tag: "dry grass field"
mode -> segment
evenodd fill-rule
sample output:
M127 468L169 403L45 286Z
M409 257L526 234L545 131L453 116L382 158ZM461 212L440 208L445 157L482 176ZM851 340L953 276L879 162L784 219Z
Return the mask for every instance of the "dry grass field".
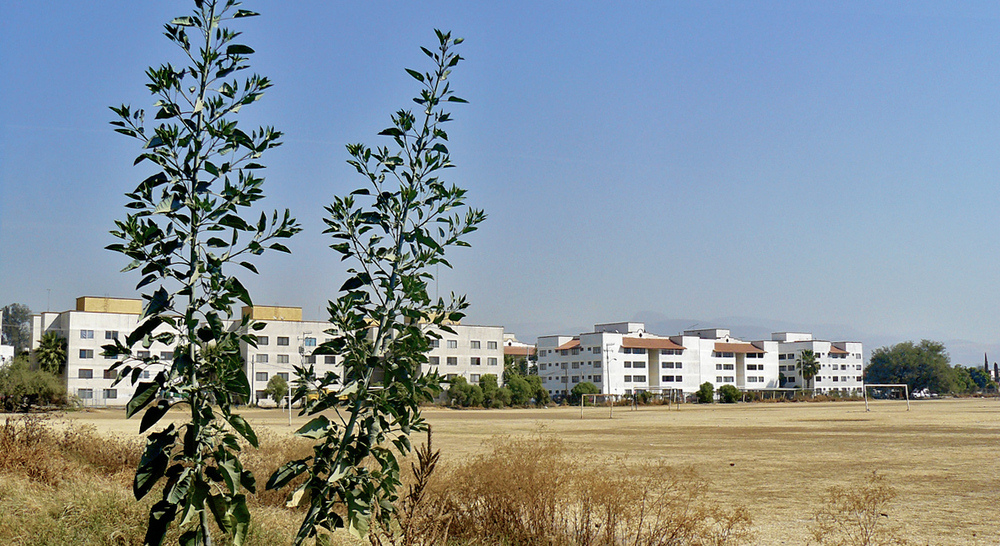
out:
M759 544L807 544L809 536L807 529L829 487L857 481L876 469L899 493L887 516L905 529L905 536L917 544L1000 544L1000 524L995 516L1000 505L1000 471L996 470L1000 446L1000 401L991 399L913 401L908 412L904 402L874 402L869 413L861 402L780 403L668 407L615 408L612 420L606 408L580 408L505 410L455 410L431 408L424 414L433 427L435 447L442 449L442 466L463 463L486 449L485 441L498 435L521 437L540 433L560 439L577 465L625 465L661 461L679 468L691 468L709 481L713 501L745 504L750 510ZM126 421L119 410L97 410L65 414L62 420L95 426L101 433L128 437L136 432L138 420ZM296 417L289 428L286 415L276 410L250 410L244 413L254 425L277 435L289 433L304 420Z

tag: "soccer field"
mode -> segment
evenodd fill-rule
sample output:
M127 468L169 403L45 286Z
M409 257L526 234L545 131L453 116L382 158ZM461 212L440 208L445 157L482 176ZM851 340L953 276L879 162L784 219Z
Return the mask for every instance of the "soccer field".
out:
M904 401L877 401L867 413L863 402L783 403L684 405L678 410L656 405L634 410L616 406L612 420L607 408L586 408L582 413L579 407L501 410L471 410L427 409L424 414L433 427L435 448L441 448L444 463L460 463L485 449L483 441L498 435L551 434L563 440L574 464L589 465L624 457L624 464L662 460L677 467L691 467L711 482L711 496L718 501L743 503L750 508L761 544L806 544L808 525L828 487L858 480L873 469L886 476L899 494L889 514L917 544L1000 544L996 510L1000 503L1000 471L996 470L1000 451L1000 401L993 399L911 401L908 412ZM67 414L66 419L84 421L108 433L135 434L139 420L125 421L121 411L104 410ZM305 420L295 417L292 429L278 410L252 410L244 412L254 425L279 433L288 432Z

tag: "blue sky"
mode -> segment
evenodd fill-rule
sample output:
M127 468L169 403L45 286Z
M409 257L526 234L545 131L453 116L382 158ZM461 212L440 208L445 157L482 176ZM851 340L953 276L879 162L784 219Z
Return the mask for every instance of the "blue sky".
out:
M408 104L416 89L402 68L425 68L419 46L433 44L433 28L449 29L466 39L452 85L470 104L453 108L451 181L470 189L471 202L491 215L467 248L454 253L455 271L441 271L440 291L466 292L473 304L469 322L505 325L524 338L650 315L695 321L742 317L763 325L803 325L823 337L965 340L982 345L1000 345L998 149L1000 145L1000 5L982 2L667 2L635 4L585 2L259 2L243 3L263 16L237 24L255 54L252 68L276 82L262 100L241 113L241 125L272 124L287 134L282 147L267 154L267 208L290 208L307 230L290 243L294 254L264 257L259 278L246 280L258 303L302 306L312 319L343 281L343 269L322 235L322 205L361 184L346 162L346 142L375 143L391 112ZM150 173L132 165L138 146L111 131L109 104L151 108L143 77L145 67L180 58L160 32L163 22L188 12L189 2L100 2L5 3L0 9L0 240L0 302L24 302L35 310L70 308L76 295L134 296L136 277L118 273L124 260L106 250L114 220L125 217L123 194Z

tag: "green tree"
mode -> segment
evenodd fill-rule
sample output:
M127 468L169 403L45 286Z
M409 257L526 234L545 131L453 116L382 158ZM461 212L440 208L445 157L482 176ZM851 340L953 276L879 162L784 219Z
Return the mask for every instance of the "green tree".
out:
M970 378L979 389L986 389L984 390L996 389L996 382L991 379L989 373L977 367L972 367L967 369Z
M524 378L529 384L530 390L537 405L542 405L550 403L550 397L547 389L543 387L541 377L537 375L529 375Z
M813 380L819 372L820 365L814 351L807 349L802 351L797 359L796 364L800 374L803 378L805 388L814 388Z
M574 386L571 391L570 401L574 404L579 403L583 395L588 394L600 394L600 388L591 382L582 382Z
M26 355L22 354L16 356L10 364L0 368L0 410L7 412L22 411L28 411L34 406L59 405L66 405L66 391L64 383L57 376L45 371L31 369Z
M722 385L718 390L720 401L723 403L736 403L740 398L741 394L738 388L732 385Z
M135 289L156 288L146 299L140 323L126 339L104 347L106 355L126 357L111 367L120 370L119 381L127 378L138 386L126 409L128 418L144 410L139 432L147 432L175 405L188 406L189 421L150 433L134 480L134 496L141 499L163 480L162 498L151 507L145 543L159 545L172 521L179 516L183 544L212 544L209 517L237 544L245 539L250 517L243 489L255 491L255 477L240 464L238 435L256 448L257 438L248 423L233 411L233 402L252 395L240 353L240 342L256 345L251 330L260 327L245 316L232 329L227 322L236 303L252 306L251 296L231 270L237 265L255 274L257 269L249 259L270 249L288 252L282 241L300 230L288 212L244 218L240 214L263 197L260 158L264 152L279 145L280 132L266 126L245 133L235 119L240 109L257 101L272 82L256 73L242 81L229 77L247 68L253 49L236 41L239 34L223 26L228 20L256 16L233 0L196 0L193 13L165 24L165 35L182 50L183 66L164 65L146 70L148 91L156 98L155 126L147 130L144 110L113 106L115 131L138 141L143 149L134 162L152 165L154 172L127 194L129 212L111 234L122 242L107 247L131 260L123 271L138 269L143 274ZM174 346L173 358L164 371L155 371L151 380L139 382L142 371L158 361L154 358L135 359L131 348L155 341Z
M20 353L29 349L30 343L31 310L27 305L16 303L5 305L2 310L2 326L2 344L13 346L15 355Z
M426 391L438 389L438 377L420 374L433 331L453 332L447 325L462 318L467 304L462 296L433 302L427 292L436 264L450 266L444 255L449 247L468 246L465 239L485 218L483 211L464 208L466 190L442 182L439 171L452 166L444 126L452 117L443 108L445 103L466 102L453 94L447 77L462 58L451 49L462 41L438 30L437 50L423 49L434 65L429 72L406 70L422 87L415 100L420 111L398 110L392 117L392 126L380 132L393 144L373 149L363 144L348 144L349 162L365 180L364 186L327 206L326 230L334 239L333 249L352 265L338 299L330 305L333 340L319 348L342 355L343 378L330 374L317 378L312 366L298 369L301 384L295 399L303 399L308 391L325 393L307 403L304 412L313 418L299 433L317 441L312 458L288 462L269 479L268 488L280 488L300 474L308 474L299 492L307 495L310 503L294 543L298 544L321 531L343 526L356 536L366 535L372 516L384 527L389 526L400 480L400 462L411 450L409 434L427 429L417 405ZM332 422L322 412L337 405L343 418Z
M929 340L922 340L918 345L910 341L899 343L890 347L877 348L872 353L869 364L865 371L865 383L906 383L911 393L925 389L937 393L962 392L967 385L958 378L950 365L950 360L943 344Z
M281 407L282 400L288 395L288 382L281 376L276 374L271 377L264 392Z
M41 370L60 377L64 373L67 360L67 340L54 331L50 331L43 334L35 351L35 360Z
M519 375L515 375L509 379L506 386L511 390L511 404L515 406L521 406L528 405L534 396L535 390L531 383L524 377Z
M696 394L697 399L699 404L714 403L714 394L715 390L711 382L706 382L701 384Z
M481 378L479 383L483 393L483 406L498 408L503 407L510 402L504 404L496 374L484 374Z

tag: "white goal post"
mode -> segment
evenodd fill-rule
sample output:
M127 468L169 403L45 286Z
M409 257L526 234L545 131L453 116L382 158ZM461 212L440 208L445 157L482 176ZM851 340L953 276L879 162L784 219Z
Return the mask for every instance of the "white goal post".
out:
M609 418L613 418L613 412L616 395L606 394L583 394L581 397L580 407L581 411L581 419L584 419L584 409L586 401L590 401L591 405L596 406L598 398L603 397L605 401L609 402L610 411L609 414Z
M862 385L865 403L866 412L870 411L869 405L868 388L902 388L906 402L907 411L910 411L908 388L908 384L872 384L866 383Z

